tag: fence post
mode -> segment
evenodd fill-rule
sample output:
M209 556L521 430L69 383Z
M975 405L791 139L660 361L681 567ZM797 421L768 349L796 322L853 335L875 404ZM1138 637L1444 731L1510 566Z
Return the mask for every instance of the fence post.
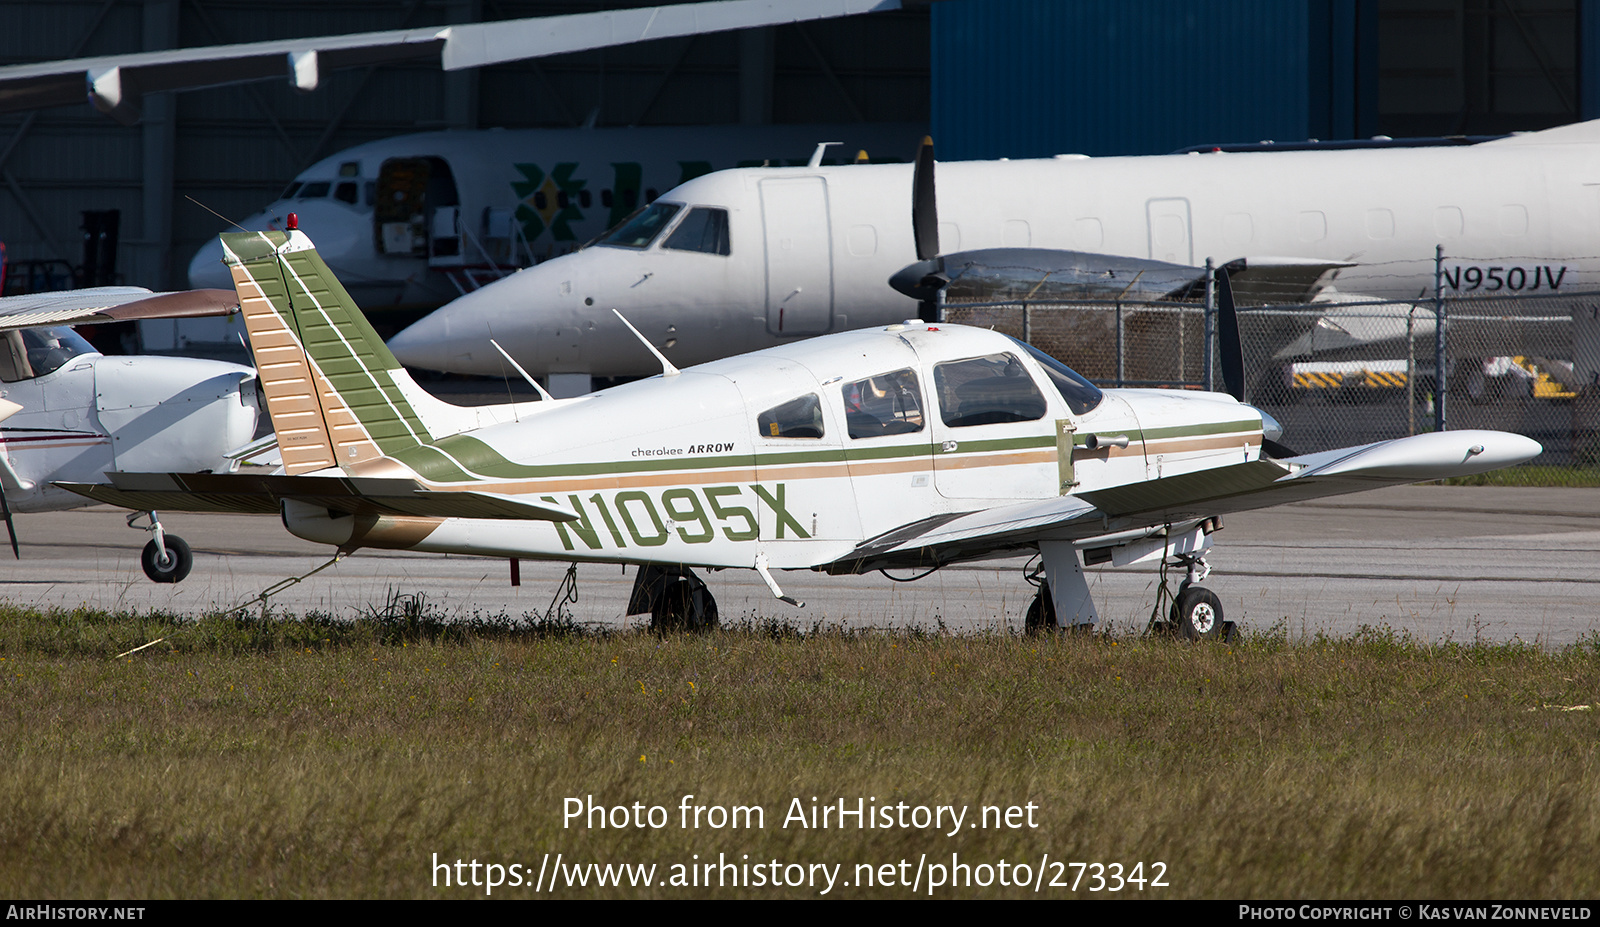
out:
M1408 312L1407 321L1406 391L1407 395L1407 436L1416 435L1416 375L1414 329L1414 319L1417 308L1414 303Z
M1215 287L1215 276L1214 263L1212 257L1207 257L1205 264L1205 300L1203 322L1203 389L1208 392L1214 391L1213 353L1214 349Z
M1115 305L1116 341L1115 374L1116 386L1121 389L1125 384L1125 361L1123 305L1119 299Z
M1435 329L1435 431L1442 432L1446 430L1447 424L1446 408L1448 391L1447 371L1446 334L1447 322L1445 304L1442 293L1443 275L1442 271L1443 251L1442 244L1436 244L1434 308L1436 320Z
M1022 339L1025 344L1032 345L1031 336L1031 307L1029 303L1023 301L1022 308Z

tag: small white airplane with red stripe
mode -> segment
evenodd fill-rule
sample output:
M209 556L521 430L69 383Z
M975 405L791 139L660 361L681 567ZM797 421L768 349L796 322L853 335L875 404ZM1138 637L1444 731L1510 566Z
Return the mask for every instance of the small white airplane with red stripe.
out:
M1050 357L999 332L913 320L811 339L680 370L659 355L659 375L576 398L474 408L450 406L421 390L381 341L301 231L222 235L283 463L278 475L109 473L109 485L63 483L86 497L131 508L275 514L293 534L350 552L366 547L639 566L629 614L648 612L657 629L715 625L716 605L694 568L754 569L781 600L781 571L934 570L954 562L1038 552L1044 581L1024 620L1028 629L1093 627L1098 620L1083 566L1169 561L1186 575L1165 622L1192 639L1222 636L1229 630L1219 598L1199 585L1220 518L1233 512L1396 484L1476 473L1526 461L1542 450L1527 437L1492 431L1442 432L1306 455L1286 449L1270 416L1228 394L1173 390L1102 390ZM1222 274L1225 379L1234 390L1242 377L1232 300Z
M229 453L250 441L257 425L258 405L254 370L240 365L196 358L102 355L69 326L77 324L226 315L238 308L232 291L206 290L159 294L137 287L102 287L0 298L0 506L15 555L20 556L12 514L46 512L83 507L89 500L54 485L59 480L99 482L107 471L230 470L239 464ZM141 556L145 572L156 582L177 582L190 571L193 556L183 539L165 532L155 511L144 510L152 537Z

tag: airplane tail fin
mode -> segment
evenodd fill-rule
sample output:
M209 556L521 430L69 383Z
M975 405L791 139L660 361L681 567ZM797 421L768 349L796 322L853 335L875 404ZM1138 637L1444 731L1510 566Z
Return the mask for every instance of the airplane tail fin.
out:
M302 232L295 230L223 234L224 260L232 273L270 417L278 439L286 474L293 475L389 457L436 437L426 426L416 405L437 401L421 393Z

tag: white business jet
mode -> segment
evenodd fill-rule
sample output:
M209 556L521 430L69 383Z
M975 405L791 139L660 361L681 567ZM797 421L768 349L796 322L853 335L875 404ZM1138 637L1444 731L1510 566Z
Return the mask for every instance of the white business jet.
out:
M1592 192L1600 180L1600 120L1467 146L1197 153L1153 156L942 163L938 168L938 244L944 253L1018 247L1089 252L1187 265L1245 259L1245 265L1332 272L1339 291L1408 300L1433 291L1435 246L1445 246L1444 284L1455 292L1551 293L1600 285L1600 217ZM912 164L730 170L700 177L678 187L594 244L467 294L396 336L390 348L408 366L495 375L502 370L491 336L534 374L642 375L654 368L650 353L629 337L610 310L618 309L676 364L690 364L828 332L878 325L917 314L917 301L889 287L888 279L920 258L906 204L912 202Z
M582 397L476 409L449 406L421 391L386 348L303 234L295 231L222 236L284 462L283 475L112 473L110 485L67 484L90 498L128 507L279 514L291 533L349 552L363 547L640 565L628 613L648 612L658 629L715 625L716 603L690 567L752 569L786 602L776 571L802 569L844 574L891 568L934 569L950 563L1037 550L1045 580L1025 619L1027 628L1092 627L1098 619L1082 566L1173 560L1186 574L1167 618L1194 639L1223 636L1228 630L1218 598L1200 585L1219 518L1227 513L1401 483L1479 472L1528 460L1542 449L1526 437L1491 431L1440 432L1298 457L1278 445L1277 423L1229 394L1099 388L1051 358L994 331L919 322L899 323L803 341L681 370L658 354L659 375ZM1230 338L1223 367L1233 390L1242 379L1237 338ZM1232 300L1222 299L1221 328L1232 330Z
M237 298L232 291L213 290L158 294L136 287L105 287L0 298L0 514L4 514L14 553L19 555L12 514L57 511L85 506L85 498L55 486L57 480L100 482L108 471L227 471L239 465L228 453L250 441L256 428L258 411L255 371L239 365L194 358L141 356L103 356L68 325L147 319L208 317L237 311ZM156 582L178 582L190 571L193 556L184 540L164 530L154 510L143 510L152 537L141 556L146 574Z

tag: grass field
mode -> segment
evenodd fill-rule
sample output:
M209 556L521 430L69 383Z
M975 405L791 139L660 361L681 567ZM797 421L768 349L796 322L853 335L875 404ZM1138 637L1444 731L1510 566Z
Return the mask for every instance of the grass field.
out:
M1522 644L1422 644L1383 630L1296 642L1275 630L1220 645L1166 640L835 632L759 625L675 638L483 620L448 626L404 606L353 623L279 617L186 621L161 616L0 610L0 793L0 894L12 897L471 898L487 889L443 884L434 862L502 865L496 897L531 898L541 864L654 864L655 886L557 886L552 897L817 897L838 865L828 897L911 897L946 869L933 897L1029 896L1034 889L1000 886L1002 860L1010 880L1045 873L1039 897L1273 898L1544 898L1600 895L1600 641L1553 653ZM784 826L792 799L808 811L815 805L966 808L970 825L990 805L992 826L871 828ZM761 826L681 827L683 805L761 807ZM627 827L563 827L567 799L626 807ZM734 885L705 887L701 864L720 858L746 867ZM633 826L633 804L660 807L663 827ZM161 637L166 641L119 659L116 654Z

